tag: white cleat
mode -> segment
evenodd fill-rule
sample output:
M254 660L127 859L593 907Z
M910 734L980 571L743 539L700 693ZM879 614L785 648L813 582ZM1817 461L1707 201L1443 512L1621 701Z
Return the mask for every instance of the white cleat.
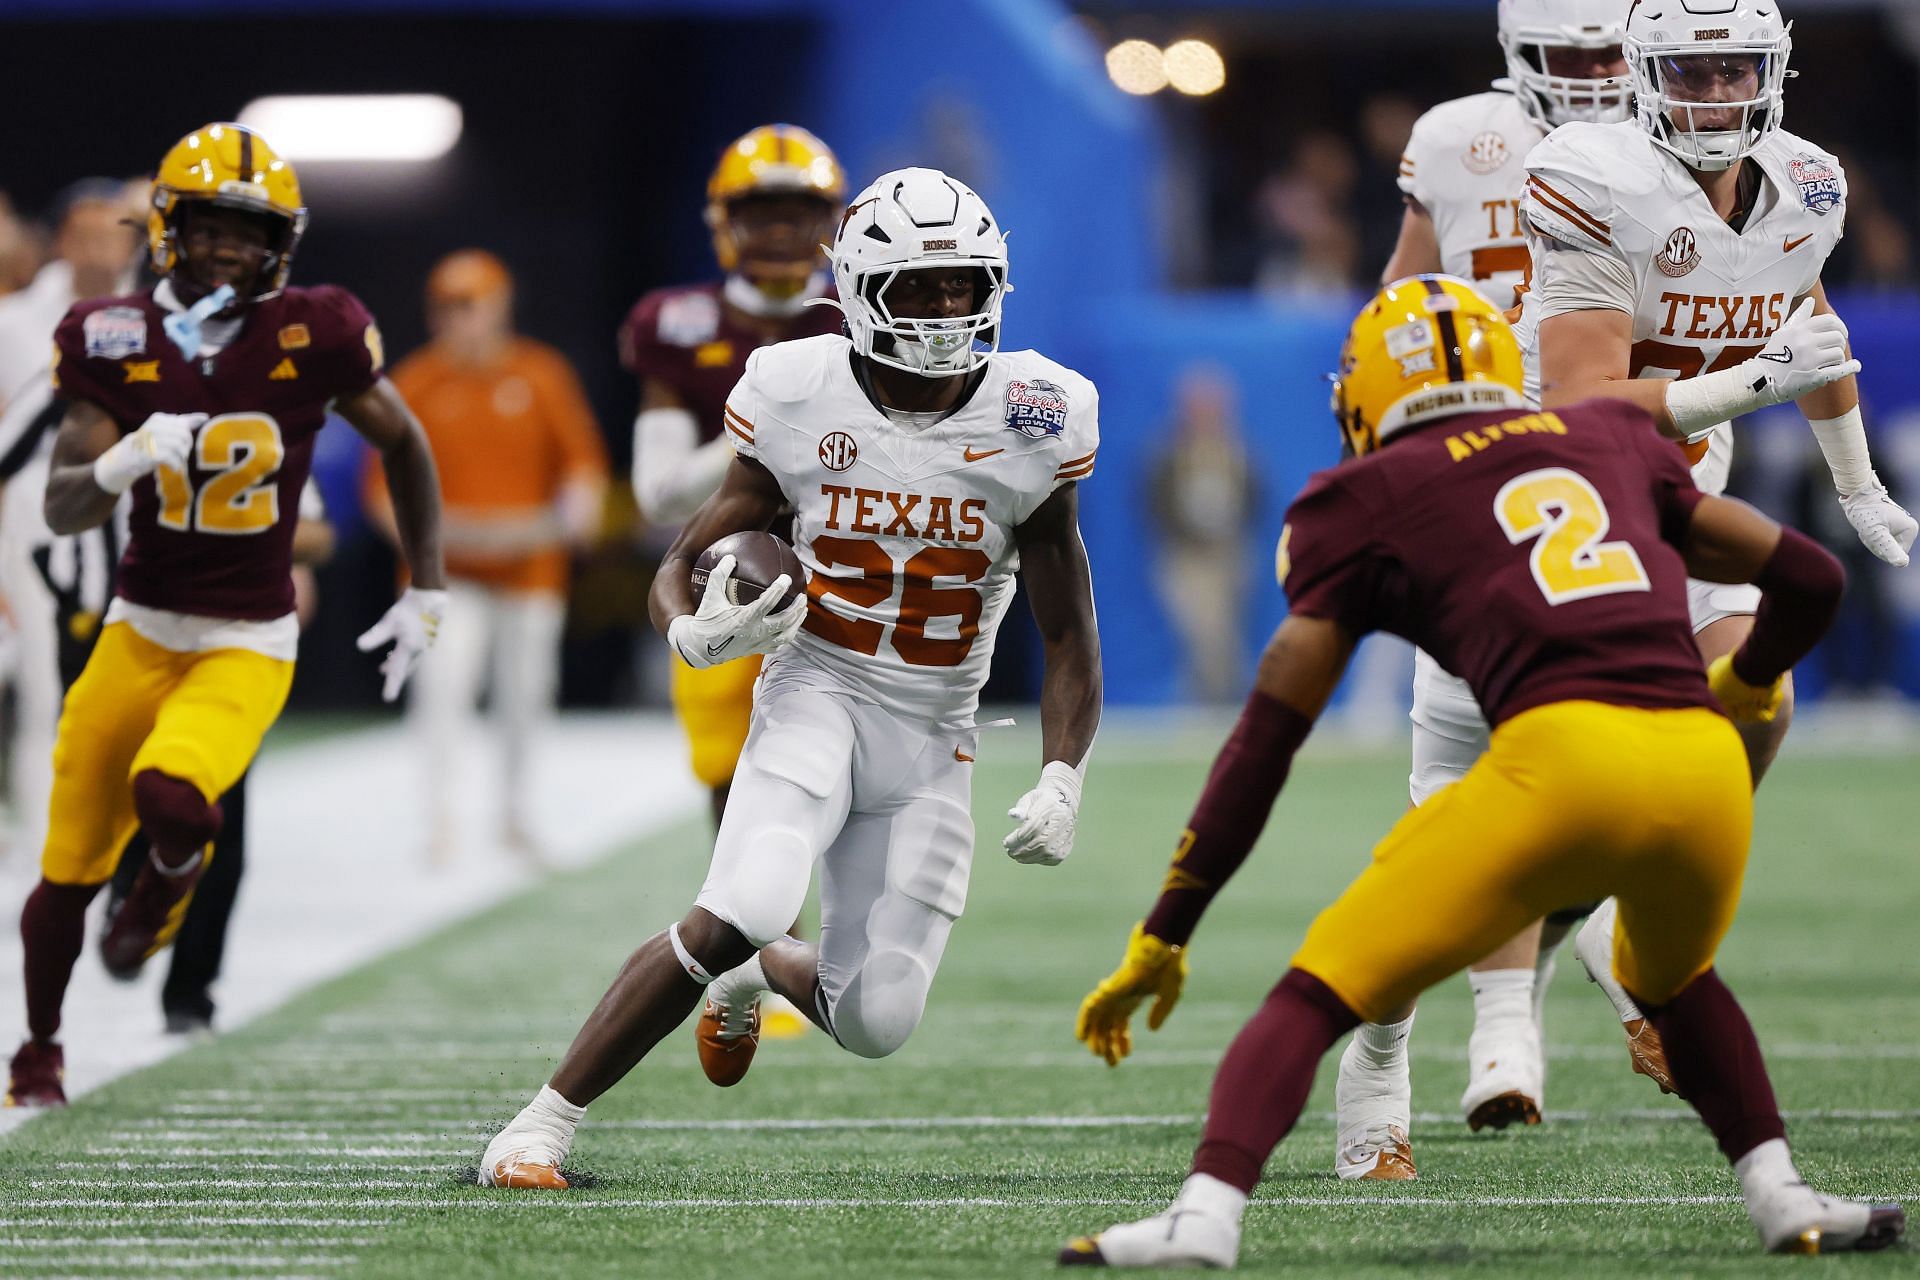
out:
M1815 1193L1801 1181L1778 1186L1756 1202L1748 1203L1748 1211L1769 1254L1816 1254L1884 1249L1897 1241L1905 1230L1905 1211L1896 1204L1871 1205L1829 1198Z
M1114 1226L1092 1237L1078 1237L1061 1250L1057 1260L1061 1266L1101 1266L1121 1268L1232 1268L1236 1262L1240 1232L1238 1223L1217 1214L1186 1208L1178 1200L1164 1212L1144 1220Z
M505 1188L568 1189L569 1183L560 1171L569 1153L573 1137L573 1128L539 1112L534 1104L530 1104L490 1141L480 1163L477 1180L480 1186Z
M1413 1180L1417 1175L1410 1147L1411 1101L1410 1073L1405 1057L1385 1072L1359 1065L1360 1044L1351 1039L1341 1057L1336 1088L1337 1137L1336 1142L1336 1171L1343 1180Z
M1470 1078L1460 1102L1471 1132L1488 1128L1502 1130L1514 1124L1535 1125L1541 1123L1544 1088L1544 1060L1537 1026L1529 1018L1510 1024L1475 1028L1469 1042Z

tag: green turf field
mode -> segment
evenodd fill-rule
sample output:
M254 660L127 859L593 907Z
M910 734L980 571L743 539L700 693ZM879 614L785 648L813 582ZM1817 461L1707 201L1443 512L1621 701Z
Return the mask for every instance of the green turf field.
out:
M980 765L982 849L969 903L917 1037L889 1062L855 1060L820 1037L766 1046L746 1083L724 1094L705 1084L683 1031L593 1110L574 1152L593 1187L562 1194L486 1192L466 1184L487 1133L530 1096L629 947L683 909L704 869L704 828L692 824L535 892L302 998L276 1015L116 1084L0 1142L0 1275L363 1275L367 1276L968 1277L1045 1274L1065 1237L1155 1209L1179 1185L1217 1054L1279 972L1311 913L1348 879L1403 803L1404 757L1309 751L1261 850L1201 929L1188 993L1172 1022L1115 1071L1084 1055L1070 1035L1076 1001L1117 960L1128 927L1148 902L1206 763L1192 751L1170 764L1141 742L1102 744L1073 861L1058 870L1014 866L998 854L1003 809L1029 781L1028 751L1004 748ZM1457 1117L1468 1003L1459 979L1428 999L1415 1035L1418 1183L1390 1187L1343 1185L1331 1173L1331 1062L1299 1131L1279 1151L1248 1220L1242 1267L1257 1274L1619 1276L1920 1273L1916 1251L1827 1260L1760 1258L1730 1174L1691 1115L1629 1071L1616 1021L1568 953L1551 1002L1548 1125L1519 1135L1470 1137ZM1920 1199L1920 999L1916 990L1915 757L1795 758L1791 750L1765 791L1746 904L1721 965L1760 1029L1805 1173L1839 1194Z

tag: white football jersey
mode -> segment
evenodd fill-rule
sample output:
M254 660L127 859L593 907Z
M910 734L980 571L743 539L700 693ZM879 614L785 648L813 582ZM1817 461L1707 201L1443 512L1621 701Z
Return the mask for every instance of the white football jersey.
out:
M1759 353L1801 298L1812 291L1844 227L1846 183L1834 156L1781 129L1749 156L1764 176L1751 213L1738 233L1716 214L1689 169L1634 122L1612 124L1569 123L1555 131L1528 156L1524 213L1531 235L1534 279L1517 332L1527 358L1529 394L1538 397L1538 326L1547 316L1601 306L1633 315L1630 376L1682 378L1726 368ZM1732 434L1724 423L1705 441L1707 452L1691 447L1696 483L1707 492L1723 491L1731 462Z
M826 334L756 350L728 401L725 417L733 448L771 471L794 511L794 547L809 576L810 607L805 629L772 663L804 662L839 686L900 713L938 720L970 719L989 670L997 627L1014 592L1019 560L1014 533L1058 487L1091 474L1098 445L1097 392L1087 378L1031 351L995 353L969 400L947 418L921 428L897 424L872 403L854 376L848 339Z
M1437 237L1444 272L1477 282L1499 308L1511 307L1527 270L1527 248L1519 216L1520 198L1526 174L1524 158L1545 132L1528 116L1513 93L1498 89L1441 103L1423 114L1414 126L1400 165L1398 187L1430 213Z

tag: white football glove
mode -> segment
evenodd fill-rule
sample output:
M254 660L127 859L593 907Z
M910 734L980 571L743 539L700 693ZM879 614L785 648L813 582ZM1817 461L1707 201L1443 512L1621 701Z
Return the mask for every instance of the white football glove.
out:
M1010 858L1023 864L1052 866L1062 863L1072 852L1077 826L1077 811L1082 791L1082 779L1075 769L1061 761L1050 761L1044 768L1038 785L1021 797L1007 814L1019 825L1002 841Z
M1767 384L1763 395L1767 403L1779 404L1794 400L1859 371L1861 362L1848 357L1846 325L1834 313L1814 314L1814 300L1809 296L1796 308L1759 354L1742 363L1739 368Z
M808 602L804 593L780 613L772 611L792 583L788 575L781 574L751 603L736 605L728 602L728 589L736 564L735 556L724 556L711 572L696 612L676 617L669 626L667 639L689 665L697 669L756 654L771 654L792 641L804 624Z
M1844 513L1863 544L1879 559L1896 567L1903 567L1909 563L1909 553L1920 530L1920 523L1891 499L1885 487L1876 478L1870 485L1840 500Z
M193 447L195 432L209 417L204 413L177 414L153 413L137 429L118 440L95 460L93 470L95 481L103 491L116 495L124 493L136 480L162 467L170 467L184 473Z
M431 590L409 587L379 620L358 638L357 647L361 652L369 652L389 642L394 646L382 661L380 669L385 678L382 694L384 701L391 702L398 697L408 678L437 637L438 628L447 611L448 593L444 590Z

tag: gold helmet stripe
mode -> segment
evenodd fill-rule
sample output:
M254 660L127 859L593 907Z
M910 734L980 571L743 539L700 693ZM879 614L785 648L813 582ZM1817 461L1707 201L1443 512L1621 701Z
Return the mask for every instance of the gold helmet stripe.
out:
M1452 307L1450 303L1448 307L1433 311L1439 336L1440 353L1446 365L1448 382L1453 383L1465 382L1466 378L1458 338L1458 332ZM1430 275L1420 277L1423 284L1430 296L1448 297L1447 292L1439 279Z

